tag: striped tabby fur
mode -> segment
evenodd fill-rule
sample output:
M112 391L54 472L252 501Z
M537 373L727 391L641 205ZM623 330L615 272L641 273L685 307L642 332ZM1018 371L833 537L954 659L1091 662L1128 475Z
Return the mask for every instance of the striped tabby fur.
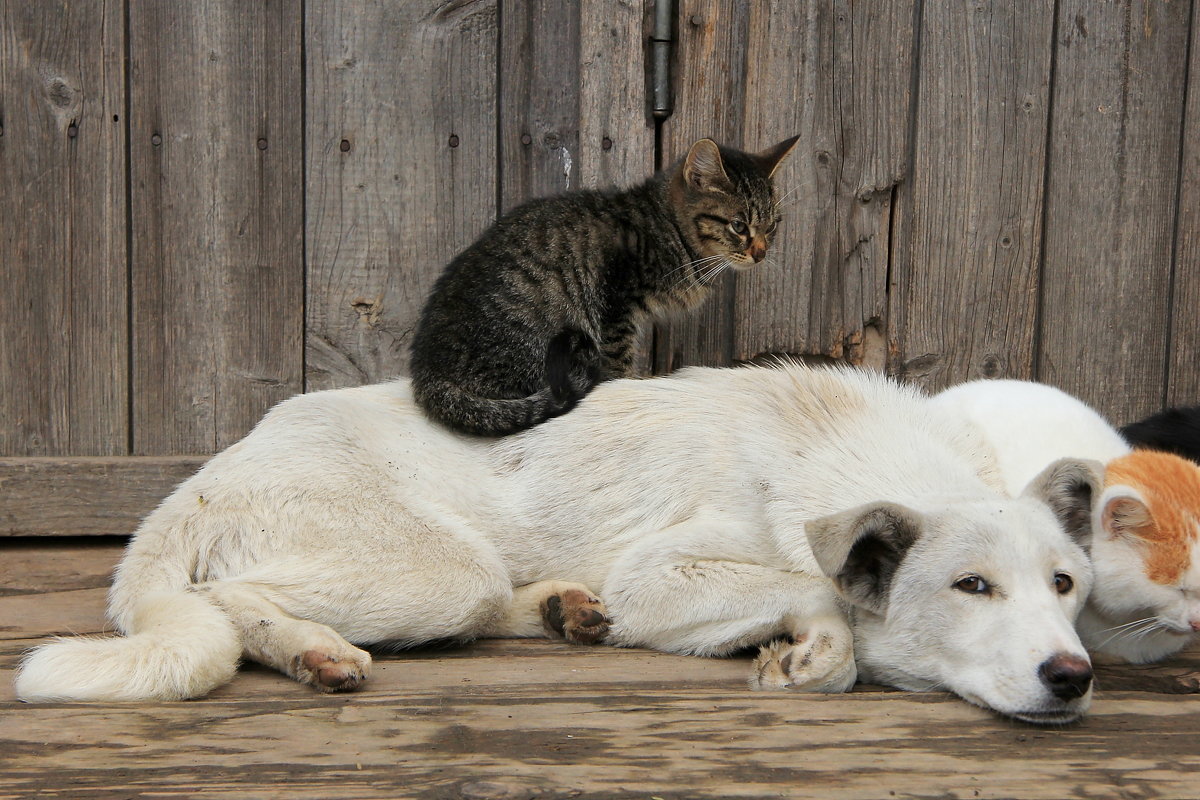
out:
M472 245L452 260L436 283L421 316L412 346L412 377L416 400L431 417L454 429L480 435L503 435L527 428L568 411L601 380L630 375L636 341L645 322L668 312L693 308L708 295L714 279L724 268L744 269L764 259L781 218L771 176L799 138L795 136L757 155L719 146L707 138L695 143L682 161L626 191L580 191L530 202L503 216Z

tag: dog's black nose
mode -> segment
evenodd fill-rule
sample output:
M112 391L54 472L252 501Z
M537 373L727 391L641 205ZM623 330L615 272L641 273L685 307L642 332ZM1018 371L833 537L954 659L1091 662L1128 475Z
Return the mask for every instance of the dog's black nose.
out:
M1042 682L1058 699L1069 702L1085 695L1091 685L1093 674L1090 662L1085 658L1079 656L1059 653L1053 656L1041 664L1038 671Z

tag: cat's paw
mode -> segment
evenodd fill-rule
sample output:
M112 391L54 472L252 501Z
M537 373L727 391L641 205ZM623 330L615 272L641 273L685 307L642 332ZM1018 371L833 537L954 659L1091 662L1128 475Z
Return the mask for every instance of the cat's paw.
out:
M855 683L857 676L853 650L853 636L843 621L816 621L793 640L778 640L763 647L755 661L749 685L755 689L787 689L812 692L833 693L848 691Z
M547 597L540 605L543 625L550 634L564 638L569 642L584 644L593 644L599 642L608 634L611 623L603 603L597 598L580 589L567 589Z

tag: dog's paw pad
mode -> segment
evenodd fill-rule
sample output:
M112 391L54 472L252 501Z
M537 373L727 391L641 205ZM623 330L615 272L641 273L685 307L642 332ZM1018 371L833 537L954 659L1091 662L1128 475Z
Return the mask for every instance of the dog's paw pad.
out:
M601 601L586 592L576 589L569 589L547 597L541 604L541 613L544 626L548 631L573 643L590 644L599 642L607 635L611 622Z
M857 676L853 655L852 639L848 631L813 631L794 640L779 640L763 647L755 661L750 683L754 689L789 689L803 691L833 693L847 691L853 686Z
M356 648L351 648L352 652L340 653L333 653L323 649L306 650L299 658L298 676L304 683L309 683L324 692L349 691L358 688L369 675L370 669L370 655Z

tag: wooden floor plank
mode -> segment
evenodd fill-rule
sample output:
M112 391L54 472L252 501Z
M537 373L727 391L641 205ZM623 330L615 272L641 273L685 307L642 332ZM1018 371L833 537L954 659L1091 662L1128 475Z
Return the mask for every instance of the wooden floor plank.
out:
M1130 692L1106 697L1093 714L1076 726L1051 731L1015 724L943 695L877 694L811 696L647 683L639 689L575 683L478 688L448 682L440 687L384 696L370 694L165 704L0 706L0 798L80 792L89 797L203 796L208 797L443 797L766 797L802 790L811 796L851 798L935 795L947 797L1113 797L1120 786L1126 796L1190 796L1200 771L1200 698L1168 702ZM443 665L435 660L424 665L434 673Z
M49 539L43 538L0 539L0 597L15 595L107 587L110 583L113 569L123 554L126 540L122 537L90 537L82 538Z
M182 703L24 705L14 700L12 674L22 653L52 632L103 630L104 577L120 554L120 541L7 546L0 558L0 625L12 628L0 634L0 798L360 798L473 798L478 799L772 797L875 798L912 797L980 798L1189 797L1200 780L1200 645L1162 665L1097 668L1098 698L1084 721L1061 729L1036 728L997 717L944 693L914 694L861 686L852 694L832 696L752 692L746 687L750 658L707 659L542 641L494 640L377 656L370 682L353 695L321 695L263 667L245 666L234 681L202 700Z

